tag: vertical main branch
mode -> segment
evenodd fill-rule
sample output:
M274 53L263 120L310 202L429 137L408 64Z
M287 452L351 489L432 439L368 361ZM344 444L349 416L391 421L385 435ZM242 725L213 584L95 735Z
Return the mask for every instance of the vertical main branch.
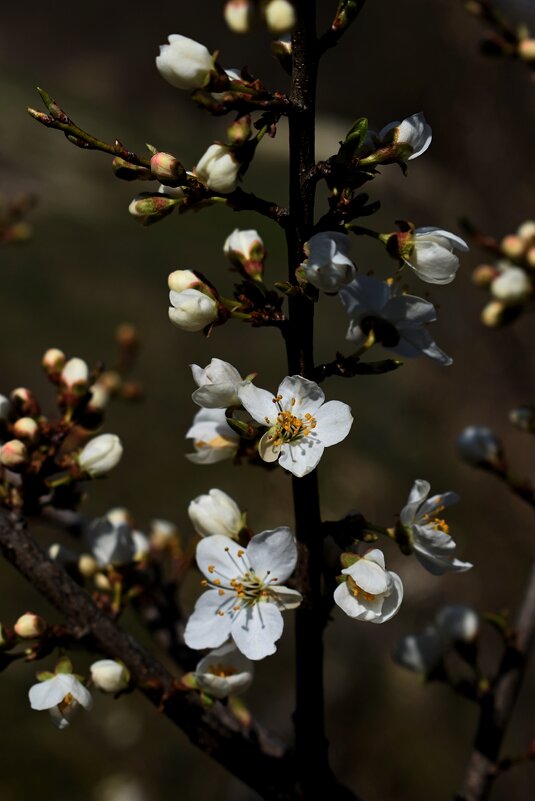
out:
M317 797L331 782L325 732L323 680L323 632L321 610L322 537L317 475L315 471L302 478L293 478L293 493L299 556L298 577L304 600L296 615L296 708L294 717L299 788L303 798ZM295 272L304 258L303 245L310 237L314 221L315 184L308 179L315 162L315 103L318 51L316 32L316 0L297 0L295 4L298 20L292 39L293 57L292 81L290 93L291 110L289 116L290 157L289 222L287 230L289 281L296 283ZM312 378L314 365L313 346L314 303L301 295L297 295L289 300L289 331L286 339L289 373Z

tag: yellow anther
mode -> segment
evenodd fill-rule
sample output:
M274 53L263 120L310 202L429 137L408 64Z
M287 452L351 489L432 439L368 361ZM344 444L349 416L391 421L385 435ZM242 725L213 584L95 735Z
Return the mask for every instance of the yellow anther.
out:
M208 582L209 583L206 579L202 579L200 582L201 586L204 587L208 586Z
M213 580L213 583L217 586L219 586L221 584L221 580L216 578L216 579Z
M221 596L225 595L225 591L223 589L219 589L218 592L219 595Z
M217 610L217 615L220 616L224 616L225 613L223 611L219 610Z
M215 569L215 567L212 563L211 565L209 565L207 569L210 574L214 573Z
M290 402L291 406L294 406L296 403L296 399L294 398L292 398Z
M243 549L239 549L237 553L237 557L240 558L244 555L245 551Z

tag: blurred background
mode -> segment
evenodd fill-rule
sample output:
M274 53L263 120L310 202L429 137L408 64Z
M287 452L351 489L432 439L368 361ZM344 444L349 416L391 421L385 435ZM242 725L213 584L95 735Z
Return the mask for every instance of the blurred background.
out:
M185 510L190 499L214 486L226 490L245 509L255 530L292 522L289 475L221 464L202 468L187 462L184 434L195 412L189 363L207 364L212 355L233 362L243 374L258 371L257 384L274 390L286 372L282 341L275 330L248 331L237 323L216 330L210 340L174 329L167 319L167 273L176 268L199 268L227 295L233 281L221 248L232 228L257 227L269 250L268 279L285 280L284 243L278 228L267 220L219 207L141 228L126 211L137 188L113 178L110 157L73 148L60 133L39 127L25 112L26 105L41 107L34 86L44 86L83 128L109 141L116 137L139 153L148 141L193 166L213 139L224 135L224 119L213 120L160 77L153 60L170 32L182 33L221 51L220 61L227 67L246 65L270 87L285 89L288 79L270 55L269 36L263 27L241 39L224 28L221 0L176 3L165 0L143 9L98 0L89 3L5 3L0 30L0 190L6 196L35 191L40 202L31 216L35 238L23 245L1 249L1 392L29 385L51 412L53 396L39 365L43 352L53 345L92 363L113 358L115 326L126 320L138 326L144 345L135 374L147 388L143 403L111 406L105 429L121 435L126 456L107 481L92 483L83 512L98 516L114 505L129 506L142 528L155 516L176 520L187 539L192 534ZM470 271L485 255L472 248L453 284L437 289L411 279L411 289L441 306L432 330L439 345L455 358L449 369L422 358L389 375L326 382L326 395L351 403L356 421L348 439L325 455L320 470L324 518L334 519L355 508L380 524L391 525L415 478L428 478L434 491L457 490L463 501L447 516L461 556L475 565L471 573L436 578L386 544L388 565L402 576L407 597L397 617L385 626L365 626L336 613L327 635L328 720L334 769L367 801L417 801L451 797L461 782L476 722L476 709L438 685L427 686L394 664L389 656L401 634L418 631L443 603L470 603L482 612L517 607L533 552L533 513L486 476L461 465L455 453L455 437L466 424L485 424L503 436L518 472L535 478L532 440L508 425L508 410L535 397L535 371L532 358L533 322L528 315L501 332L483 328L478 318L487 296L471 284ZM355 117L368 116L373 129L422 109L434 129L433 147L411 165L407 179L392 165L368 187L372 198L383 202L373 227L389 232L398 218L460 232L461 215L500 238L533 216L533 83L522 64L484 59L477 48L484 29L453 0L371 1L339 46L324 58L319 85L318 158L330 156ZM55 731L47 715L30 711L27 695L36 667L20 665L0 675L1 747L0 797L5 801L149 801L180 797L240 801L255 796L195 749L140 698L97 698L92 714L81 713L67 732ZM290 736L293 696L291 616L277 655L260 663L248 701L254 714L285 736ZM262 141L243 187L284 204L286 196L287 147L283 125L275 141ZM10 625L27 608L58 619L9 566L0 565L0 619ZM336 298L322 298L318 308L317 358L326 361L345 348L346 321ZM525 683L507 740L506 754L523 753L533 735L534 671ZM513 770L498 781L493 799L532 799L535 764ZM355 240L352 253L359 269L386 276L390 266L380 246ZM533 3L506 1L501 4L513 20L535 23ZM337 3L319 0L321 21L327 25ZM489 652L498 640L486 630Z

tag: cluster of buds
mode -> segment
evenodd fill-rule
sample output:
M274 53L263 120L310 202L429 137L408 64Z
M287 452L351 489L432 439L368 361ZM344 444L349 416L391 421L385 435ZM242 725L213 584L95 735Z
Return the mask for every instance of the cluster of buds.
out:
M12 200L0 196L0 243L17 243L24 242L31 238L32 234L32 228L26 220L27 216L35 204L35 196L28 194L24 194Z
M260 4L253 0L227 0L224 10L224 18L228 26L234 33L247 34L258 18L263 19L269 30L273 35L278 36L288 33L293 29L296 23L296 13L293 4L287 0L264 0Z
M489 292L492 298L483 309L481 318L484 325L494 328L508 324L516 319L533 305L535 281L535 222L527 221L520 225L515 233L507 235L499 242L489 237L478 237L480 241L497 259L491 263L480 264L473 270L472 279L475 285Z
M53 347L45 353L42 362L46 374L57 390L57 403L60 413L59 418L54 421L43 415L39 402L30 389L23 387L15 388L8 397L0 396L0 474L2 479L1 504L8 508L21 509L28 513L36 513L45 506L57 506L63 508L75 508L79 500L79 490L76 485L77 480L91 478L105 474L117 465L122 455L122 446L118 437L113 434L94 435L96 430L101 427L107 394L99 382L99 369L91 371L85 361L77 357L68 359L62 351Z

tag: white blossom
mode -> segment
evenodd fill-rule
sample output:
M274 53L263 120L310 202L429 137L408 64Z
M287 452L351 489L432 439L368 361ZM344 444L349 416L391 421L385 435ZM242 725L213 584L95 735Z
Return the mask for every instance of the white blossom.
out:
M415 159L426 151L430 145L432 140L432 131L431 127L427 122L422 112L418 112L406 118L402 121L395 121L390 123L381 130L379 134L379 139L384 143L384 139L389 143L406 146L410 149L410 155L407 156L407 160Z
M168 36L168 44L160 45L160 54L156 59L156 65L161 75L174 87L186 90L193 90L202 88L209 83L211 73L214 68L214 58L205 46L189 38L179 34L172 34Z
M226 421L225 411L221 409L201 409L195 416L192 425L186 434L186 438L190 438L194 440L195 453L185 455L190 461L200 464L211 464L234 456L238 448L239 438Z
M529 298L533 291L531 282L526 272L521 267L510 266L505 269L492 281L490 289L493 296L504 303L510 305L515 305L523 303Z
M302 599L300 593L281 584L294 572L297 556L297 548L292 532L284 526L255 535L245 549L229 538L219 535L209 536L199 542L196 555L198 567L205 576L207 589L199 599L185 629L184 637L188 646L195 649L218 648L231 637L238 649L248 658L254 660L262 659L276 651L276 641L281 637L283 629L281 610L296 608Z
M500 461L502 453L501 443L494 434L488 427L480 426L468 426L461 433L457 442L459 454L463 460L472 465L477 466L488 464L495 464Z
M49 709L54 723L58 728L62 729L69 725L69 718L78 704L88 710L92 707L92 697L88 690L73 673L57 673L51 677L32 686L29 691L29 700L32 709L39 711Z
M188 509L188 514L196 532L202 536L222 535L235 539L244 526L244 517L236 503L231 497L221 490L212 488L208 493L199 496L190 502Z
M434 306L426 300L408 294L394 295L394 287L384 281L361 275L357 275L354 280L340 291L340 298L351 320L346 338L361 346L367 339L372 330L375 335L375 340L384 347L398 355L409 358L425 355L446 366L451 365L452 359L437 346L429 333L427 323L437 320Z
M245 692L251 685L253 678L254 667L251 661L236 649L232 643L227 643L219 648L212 651L202 658L197 665L194 674L198 688L204 691L215 698L220 699Z
M216 320L218 315L218 306L215 300L197 289L191 288L178 292L171 289L169 296L171 305L169 309L169 318L174 325L188 332L198 332Z
M387 621L396 614L403 599L403 585L398 575L385 569L385 561L383 553L378 549L373 549L358 559L350 566L342 570L342 574L348 576L346 580L339 584L334 593L335 603L350 617L364 621L379 624Z
M463 604L453 604L442 607L436 615L435 620L436 625L444 642L455 643L471 643L476 637L479 630L479 615L470 607Z
M195 168L195 173L199 179L206 184L208 188L215 192L226 194L232 192L236 187L240 165L229 148L221 144L212 144L200 159Z
M95 687L105 692L112 693L116 693L127 688L129 681L129 672L126 668L123 663L109 659L103 659L92 663L90 667L91 678Z
M453 492L448 492L428 498L430 490L430 483L424 480L418 479L414 483L407 501L400 514L400 523L410 540L418 561L433 575L441 575L447 572L462 572L470 569L472 564L458 560L455 556L456 545L449 533L449 527L440 515L445 508L459 501L459 496Z
M298 477L304 476L316 467L326 447L339 443L348 435L353 421L350 406L339 401L330 401L326 403L324 393L317 384L298 375L283 379L276 396L247 382L239 388L238 395L243 405L255 421L269 428L259 442L259 451L261 458L268 462L279 460L281 466Z
M315 287L326 293L336 293L344 286L352 281L356 274L355 266L349 256L351 241L349 235L338 232L321 232L312 236L306 245L306 249L308 257L303 266L305 277Z
M415 229L412 235L410 248L402 254L403 261L413 270L420 279L428 283L443 285L451 283L454 279L459 266L459 259L453 250L468 251L468 246L465 241L453 233L435 227L427 226Z
M204 368L194 364L190 365L194 379L199 388L192 393L192 400L198 405L204 408L217 409L225 409L232 406L241 404L237 393L238 389L244 382L238 371L229 363L217 358L212 358L211 363Z
M112 470L119 462L122 456L123 448L119 437L113 434L102 434L89 441L84 447L78 457L79 465L82 471L86 472L92 477L100 476Z

